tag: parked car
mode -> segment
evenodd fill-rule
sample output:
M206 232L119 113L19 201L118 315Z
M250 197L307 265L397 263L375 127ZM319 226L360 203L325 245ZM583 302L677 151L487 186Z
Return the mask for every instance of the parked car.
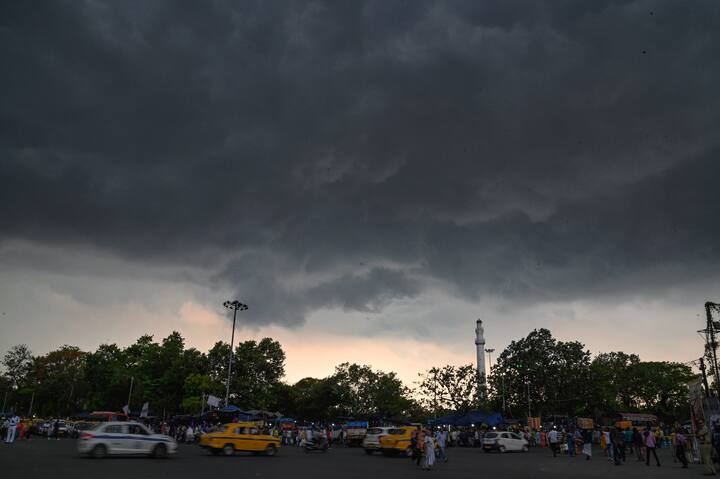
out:
M364 449L367 454L371 454L376 451L380 451L380 438L388 433L392 429L396 429L393 427L374 427L368 429L365 437L363 440L362 445Z
M484 452L489 452L493 450L496 450L502 453L510 451L518 451L527 452L529 447L528 441L518 434L513 432L500 431L496 432L487 432L483 439L483 448Z

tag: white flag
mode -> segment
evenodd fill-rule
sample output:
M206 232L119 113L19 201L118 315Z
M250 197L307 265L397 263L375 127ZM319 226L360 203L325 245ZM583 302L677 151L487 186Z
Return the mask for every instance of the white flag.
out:
M129 406L128 405L124 405L122 409L125 414L128 415L130 414Z
M140 417L144 417L144 418L148 417L149 407L149 403L147 402L145 402L142 407L141 414L140 412Z
M216 397L212 395L208 395L207 400L207 404L212 407L219 407L220 402L219 398Z

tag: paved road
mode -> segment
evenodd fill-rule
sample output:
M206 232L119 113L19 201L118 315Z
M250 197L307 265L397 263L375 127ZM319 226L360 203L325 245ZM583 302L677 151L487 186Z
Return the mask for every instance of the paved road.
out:
M437 465L434 471L424 472L416 468L408 459L396 457L368 456L360 449L335 448L327 453L306 453L295 447L284 447L276 457L265 457L239 454L233 457L211 456L197 446L181 445L178 454L172 458L157 460L145 458L112 458L95 460L77 456L73 440L48 441L42 438L10 445L0 444L0 469L3 478L31 478L74 479L97 478L102 479L183 478L202 479L240 477L284 479L331 478L395 479L415 476L443 478L474 478L485 477L494 479L517 478L543 479L582 478L675 478L700 477L702 473L701 465L691 464L690 470L681 470L678 463L673 463L668 450L659 452L663 467L649 466L632 460L622 466L614 466L597 451L596 457L588 462L582 458L552 457L547 450L533 450L528 453L486 454L477 449L449 448L449 462Z

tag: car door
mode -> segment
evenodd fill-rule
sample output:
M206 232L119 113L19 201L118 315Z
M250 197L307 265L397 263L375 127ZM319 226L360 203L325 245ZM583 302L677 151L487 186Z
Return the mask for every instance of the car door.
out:
M127 436L127 429L125 425L119 424L107 424L103 430L103 434L110 453L113 454L127 454L129 451L129 446Z
M512 449L512 442L510 437L510 433L504 432L499 435L499 445L504 447L506 451L511 451Z
M131 424L127 426L128 428L128 452L135 454L145 454L150 452L155 443L150 438L151 434L142 424Z
M510 441L512 444L512 450L517 451L518 451L522 450L523 440L521 436L516 433L510 433Z

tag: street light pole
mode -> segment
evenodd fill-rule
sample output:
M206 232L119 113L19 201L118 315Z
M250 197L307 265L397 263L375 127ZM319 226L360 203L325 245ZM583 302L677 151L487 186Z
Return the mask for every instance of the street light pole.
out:
M134 376L131 376L131 381L129 391L128 399L127 403L128 411L130 405L132 392L133 388L134 380Z
M485 352L488 353L489 361L489 366L488 371L491 372L492 368L492 353L496 350L493 348L492 348L485 349Z
M227 382L226 387L225 406L227 407L229 404L229 392L231 377L233 353L234 338L237 310L243 311L248 309L248 306L236 300L232 301L226 301L223 303L224 307L233 310L233 323L231 337L229 357L228 374Z

